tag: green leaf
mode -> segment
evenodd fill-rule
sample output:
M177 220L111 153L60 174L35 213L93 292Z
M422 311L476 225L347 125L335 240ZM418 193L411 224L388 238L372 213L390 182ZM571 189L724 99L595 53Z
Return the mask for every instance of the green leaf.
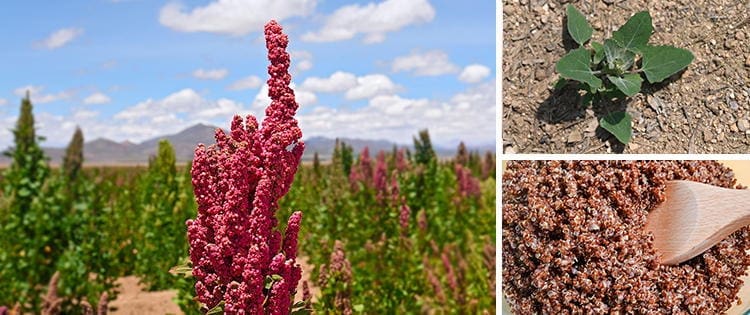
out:
M617 138L621 143L626 144L628 143L631 137L631 119L630 115L625 112L615 112L601 118L599 122L600 126L609 132Z
M183 265L179 265L172 267L168 272L174 275L181 275L187 278L192 276L192 267L187 264L181 264Z
M578 48L571 51L560 59L556 65L556 70L563 78L575 80L589 84L592 88L597 89L602 86L602 81L594 75L590 67L591 54L586 48Z
M567 81L566 79L561 77L561 78L558 79L554 85L554 90L560 90L567 85Z
M660 82L685 68L693 61L694 57L692 53L688 50L669 46L647 46L642 48L642 70L644 71L649 82L653 83Z
M648 11L642 11L632 16L626 23L613 33L613 39L626 49L633 52L639 52L641 48L647 44L652 32L653 32L652 19Z
M352 307L355 312L359 312L360 313L364 311L364 305L360 304L355 304L357 305L353 305L353 307Z
M638 74L634 74L628 73L621 77L608 75L607 78L621 91L626 95L632 97L640 91L643 78Z
M25 197L29 196L31 192L27 189L26 188L22 188L18 191L17 195L21 197Z
M223 307L225 303L226 302L222 301L214 307L209 310L206 314L208 315L219 314L223 314Z
M622 71L629 69L632 65L634 61L635 57L634 53L627 50L615 41L610 39L606 39L604 45L604 49L605 53L608 63L609 68L614 69L618 69Z
M566 8L567 14L567 26L568 32L575 41L581 46L591 38L593 32L593 28L589 24L586 19L584 15L573 6L574 5L569 4Z
M594 55L592 61L594 65L598 64L603 60L605 55L604 46L600 43L596 42L592 42L591 45L594 50Z
M593 104L594 94L590 93L587 93L582 96L582 100L581 102L584 107L586 107L591 106L592 102Z

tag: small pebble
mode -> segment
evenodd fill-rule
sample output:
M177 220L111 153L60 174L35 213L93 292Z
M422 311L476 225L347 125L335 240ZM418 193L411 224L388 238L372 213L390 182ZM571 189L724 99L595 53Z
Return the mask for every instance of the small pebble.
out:
M547 75L545 70L540 68L535 71L535 78L537 81L541 81L545 79Z
M583 138L580 132L575 131L568 135L567 143L575 143L580 142L584 139Z
M737 121L737 127L739 130L740 131L744 132L750 129L750 122L746 119L741 119Z

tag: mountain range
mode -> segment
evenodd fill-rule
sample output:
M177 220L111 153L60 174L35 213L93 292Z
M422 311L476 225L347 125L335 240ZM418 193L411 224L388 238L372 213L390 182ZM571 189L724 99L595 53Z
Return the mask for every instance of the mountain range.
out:
M119 165L146 164L150 156L155 155L160 140L167 139L174 148L176 156L178 162L186 162L192 160L195 147L199 143L209 144L214 142L214 132L217 127L203 124L197 124L175 134L156 137L139 143L135 143L128 141L118 142L103 138L99 138L84 143L84 160L86 164L101 165ZM306 147L302 160L311 160L315 151L323 161L329 159L335 145L335 139L316 136L304 140ZM364 147L368 147L371 153L383 150L390 151L394 146L407 147L385 140L377 140L340 138L347 144L353 147L355 152L360 152ZM43 147L52 164L60 164L65 153L65 148ZM449 157L455 155L456 148L433 147L439 157ZM494 144L477 147L469 147L470 150L477 150L481 152L490 151L495 152ZM10 164L10 158L0 155L0 165L6 165Z

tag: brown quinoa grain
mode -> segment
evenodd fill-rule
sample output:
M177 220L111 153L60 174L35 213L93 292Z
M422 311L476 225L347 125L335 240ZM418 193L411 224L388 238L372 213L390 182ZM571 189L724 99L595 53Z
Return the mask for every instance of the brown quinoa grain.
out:
M696 181L723 187L735 187L733 171L716 162L708 161L510 161L503 176L502 271L503 290L515 314L588 314L611 313L662 314L715 314L725 312L731 305L743 283L739 278L750 264L750 255L745 253L750 247L750 229L743 228L702 254L678 266L661 266L652 244L652 236L643 231L648 212L665 198L665 182L678 179Z

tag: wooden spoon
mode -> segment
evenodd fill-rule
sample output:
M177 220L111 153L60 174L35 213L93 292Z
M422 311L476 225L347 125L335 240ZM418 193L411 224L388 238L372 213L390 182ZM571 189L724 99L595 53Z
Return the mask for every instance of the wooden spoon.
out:
M645 227L645 231L654 233L654 245L658 252L662 254L661 263L665 265L675 265L688 260L702 253L742 227L750 224L750 191L724 188L695 182L681 181L669 181L666 186L666 200L649 213Z

